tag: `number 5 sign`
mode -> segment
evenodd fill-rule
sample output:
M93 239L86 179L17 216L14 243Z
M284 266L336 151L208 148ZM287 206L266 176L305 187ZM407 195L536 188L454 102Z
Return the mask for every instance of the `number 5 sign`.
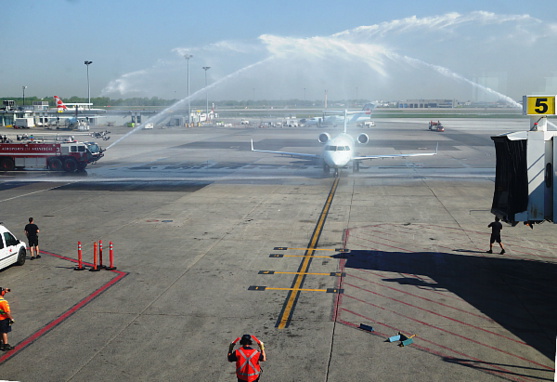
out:
M528 115L555 115L556 108L555 107L555 102L556 96L523 96L523 114Z

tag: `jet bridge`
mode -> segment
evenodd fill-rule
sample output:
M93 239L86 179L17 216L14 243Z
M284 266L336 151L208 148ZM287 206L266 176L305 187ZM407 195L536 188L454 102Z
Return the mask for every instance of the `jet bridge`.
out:
M496 151L496 172L495 187L491 212L505 221L514 225L520 222L531 224L546 221L557 222L557 181L554 163L557 163L557 131L547 131L548 122L547 115L555 115L555 102L556 96L525 96L523 104L524 114L530 115L530 131L510 133L492 137Z

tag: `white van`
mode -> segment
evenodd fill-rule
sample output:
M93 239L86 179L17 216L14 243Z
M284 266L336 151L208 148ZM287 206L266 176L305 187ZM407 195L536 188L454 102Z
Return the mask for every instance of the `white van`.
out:
M0 269L3 269L13 264L22 265L25 263L26 257L26 244L18 239L4 226L0 223Z

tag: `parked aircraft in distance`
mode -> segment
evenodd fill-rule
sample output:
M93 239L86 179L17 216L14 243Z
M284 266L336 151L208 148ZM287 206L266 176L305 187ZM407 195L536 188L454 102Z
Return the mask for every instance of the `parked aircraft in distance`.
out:
M334 175L338 177L340 169L352 164L354 172L358 172L361 161L374 159L425 156L437 155L437 146L435 152L400 154L357 156L354 150L356 142L360 144L367 144L369 141L369 136L364 133L359 134L356 139L347 133L347 118L348 112L345 110L345 116L344 131L333 138L329 133L321 133L318 138L319 142L325 144L320 154L299 153L268 150L259 150L254 148L253 138L251 141L251 151L256 152L267 153L306 159L314 159L321 160L323 166L323 170L326 174L330 173L330 169L334 169Z
M64 103L59 96L53 96L56 102L56 106L57 112L62 113L66 111L73 111L77 112L78 111L83 114L87 114L91 113L98 114L102 114L106 113L106 110L97 108L92 108L93 103Z
M56 102L56 107L58 111L59 112L63 112L66 110L68 110L68 106L70 106L74 108L83 108L87 107L88 110L93 104L94 103L69 103L65 104L61 99L61 98L57 96L53 96Z
M314 117L307 119L301 121L303 125L308 126L313 126L332 125L334 126L344 124L346 120L344 112L335 112L325 111L322 117ZM352 125L360 123L364 123L371 120L371 115L376 105L372 103L368 103L363 106L362 111L354 112L350 112L351 118L347 121L348 125ZM329 113L335 113L332 115L326 115Z
M89 122L97 118L101 118L105 116L99 115L107 112L102 109L91 109L92 103L64 103L59 96L53 96L56 102L56 109L57 113L64 113L66 110L74 114L72 115L67 114L64 116L56 115L56 119L54 124L58 129L71 130L89 130ZM51 114L51 116L45 118L47 124L51 127L53 119ZM59 126L60 120L64 120L64 126Z

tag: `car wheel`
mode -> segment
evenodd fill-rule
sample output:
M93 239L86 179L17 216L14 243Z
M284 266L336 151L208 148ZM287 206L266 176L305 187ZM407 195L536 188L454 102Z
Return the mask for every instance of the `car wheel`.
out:
M26 260L26 250L23 248L21 248L18 255L18 259L16 263L16 264L20 266L24 265L24 264Z

